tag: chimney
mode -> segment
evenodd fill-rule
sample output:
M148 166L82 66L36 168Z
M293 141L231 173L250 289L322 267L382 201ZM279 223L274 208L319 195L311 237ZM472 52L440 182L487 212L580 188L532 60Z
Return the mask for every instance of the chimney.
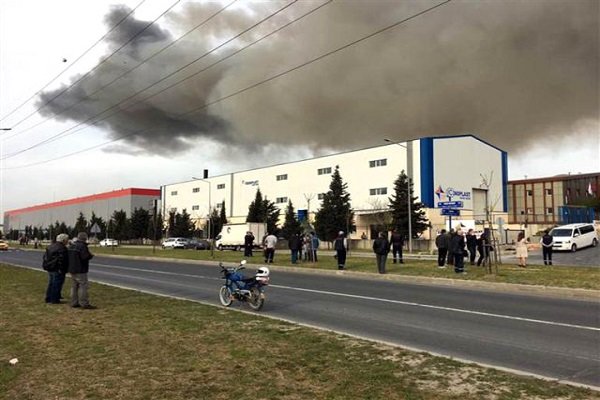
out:
M203 179L207 179L208 177L208 169L204 169L203 172Z

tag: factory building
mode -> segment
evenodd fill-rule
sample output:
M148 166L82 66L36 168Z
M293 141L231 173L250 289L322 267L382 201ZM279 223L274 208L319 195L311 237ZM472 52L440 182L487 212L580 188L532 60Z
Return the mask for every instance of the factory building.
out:
M4 212L4 233L13 230L23 231L26 226L45 228L57 221L64 222L68 225L74 226L77 218L81 212L89 220L93 212L107 222L115 211L124 210L129 217L135 208L151 209L155 200L160 200L160 190L152 189L130 188L64 200Z
M431 223L433 232L447 226L451 217L441 215L442 203L452 201L461 203L456 212L461 215L453 217L453 225L460 221L466 226L482 225L486 217L486 208L491 211L491 221L505 221L508 209L507 184L507 153L491 144L485 142L472 135L463 135L448 137L428 137L404 142L392 143L292 162L279 164L165 185L161 187L162 211L164 216L170 211L181 212L184 208L199 225L203 224L212 209L220 207L224 202L229 223L245 222L249 205L255 199L256 191L259 187L262 194L280 208L282 224L287 203L291 200L296 210L313 222L315 213L320 207L324 192L328 192L333 172L337 166L351 198L351 205L355 212L355 223L357 227L354 237L373 236L372 228L376 223L372 216L388 209L389 197L393 194L395 181L403 169L412 180L414 194L426 207L427 216Z

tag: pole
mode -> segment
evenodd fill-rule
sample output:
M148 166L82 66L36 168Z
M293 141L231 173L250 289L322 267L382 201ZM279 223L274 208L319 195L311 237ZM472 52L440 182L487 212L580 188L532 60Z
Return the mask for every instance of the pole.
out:
M153 254L155 253L156 249L155 250L156 245L157 227L157 215L156 217L157 211L157 204L158 200L155 199L154 201L153 222Z
M409 236L408 247L408 252L412 254L412 221L411 198L411 192L410 188L411 188L410 178L407 173L407 192L408 226L408 232ZM407 164L408 162L408 147L406 147L407 155ZM408 167L407 170L408 172Z

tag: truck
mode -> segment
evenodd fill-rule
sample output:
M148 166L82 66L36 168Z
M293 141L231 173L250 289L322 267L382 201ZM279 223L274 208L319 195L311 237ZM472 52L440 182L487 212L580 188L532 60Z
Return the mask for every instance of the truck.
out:
M245 236L248 231L252 232L255 238L254 243L254 247L260 247L262 243L262 240L266 233L266 223L262 223L248 222L249 223L227 224L223 225L222 229L215 239L215 245L218 250L228 249L232 249L237 251L244 247L244 240Z

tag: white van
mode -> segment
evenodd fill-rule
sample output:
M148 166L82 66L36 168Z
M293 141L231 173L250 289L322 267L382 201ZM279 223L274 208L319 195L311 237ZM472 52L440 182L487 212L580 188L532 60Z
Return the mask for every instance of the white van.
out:
M596 247L598 244L598 236L593 224L568 224L570 225L559 226L553 229L550 234L553 238L554 243L553 248L555 250L569 250L574 252L581 248L589 246Z
M263 238L266 233L266 223L258 223L250 222L252 223L229 224L223 225L221 232L219 234L215 239L215 245L218 250L221 250L229 248L237 251L244 247L244 237L248 231L252 232L255 238L254 243L254 247L259 247Z

